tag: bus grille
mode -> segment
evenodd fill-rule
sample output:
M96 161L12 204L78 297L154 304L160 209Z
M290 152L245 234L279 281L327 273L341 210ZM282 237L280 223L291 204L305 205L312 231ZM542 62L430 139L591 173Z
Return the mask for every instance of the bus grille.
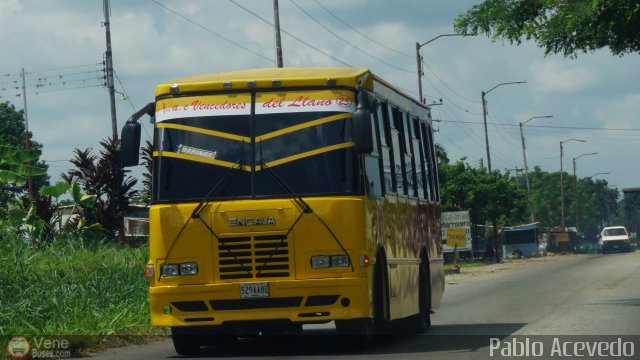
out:
M218 246L218 267L220 280L247 279L278 278L290 276L290 266L289 262L290 246L290 241L283 235L271 235L269 236L249 236L225 238L220 238Z

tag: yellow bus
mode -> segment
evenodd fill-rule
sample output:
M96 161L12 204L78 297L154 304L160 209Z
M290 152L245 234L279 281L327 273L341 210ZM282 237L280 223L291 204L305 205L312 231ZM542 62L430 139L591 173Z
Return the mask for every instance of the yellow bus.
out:
M150 209L149 260L144 272L149 281L151 324L171 328L177 354L195 354L203 344L232 342L239 337L302 331L302 324L335 322L336 330L366 345L393 320L406 319L420 332L430 324L430 313L440 305L444 288L443 256L441 242L438 177L429 109L364 68L282 68L226 72L178 79L156 86L155 101L132 116L122 129L121 156L125 166L137 165L140 139L139 118L148 113L154 125L152 188L152 205Z

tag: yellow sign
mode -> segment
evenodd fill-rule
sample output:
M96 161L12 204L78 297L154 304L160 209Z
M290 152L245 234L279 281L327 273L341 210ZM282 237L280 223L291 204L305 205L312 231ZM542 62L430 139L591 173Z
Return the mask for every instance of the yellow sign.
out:
M569 240L569 234L565 232L561 233L557 233L555 234L556 238L556 240L558 243L563 242L568 242Z
M466 238L466 228L447 228L447 234L446 245L450 247L464 247Z

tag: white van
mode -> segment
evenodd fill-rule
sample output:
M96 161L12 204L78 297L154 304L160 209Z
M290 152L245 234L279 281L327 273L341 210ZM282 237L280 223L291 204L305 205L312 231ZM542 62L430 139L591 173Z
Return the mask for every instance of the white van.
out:
M609 251L615 250L620 251L630 252L631 250L629 235L625 227L621 226L614 226L612 227L605 227L599 236L599 240L598 240L600 251L604 254Z

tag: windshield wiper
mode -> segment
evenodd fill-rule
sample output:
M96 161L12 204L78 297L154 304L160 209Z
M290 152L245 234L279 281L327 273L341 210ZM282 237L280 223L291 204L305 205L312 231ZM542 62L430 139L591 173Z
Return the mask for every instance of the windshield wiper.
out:
M235 254L219 237L200 215L202 211L208 204L212 198L219 195L217 193L230 174L236 175L241 171L244 164L244 152L242 157L236 161L218 181L211 188L205 196L204 196L193 210L189 218L185 222L171 244L164 259L168 259L175 245L191 219L199 219L216 239L219 245L235 259L233 260L240 261ZM159 271L158 282L162 277L162 272ZM243 268L252 276L251 272L243 266Z
M263 162L262 162L260 166L266 173L270 175L278 187L280 187L282 191L292 196L292 201L301 209L301 213L275 248L269 257L263 262L263 267L269 262L275 253L288 237L289 234L293 229L303 215L307 213L313 214L320 222L329 233L340 248L345 256L347 256L351 270L355 271L350 256L342 243L324 220L318 215L302 197L298 194L283 180Z

